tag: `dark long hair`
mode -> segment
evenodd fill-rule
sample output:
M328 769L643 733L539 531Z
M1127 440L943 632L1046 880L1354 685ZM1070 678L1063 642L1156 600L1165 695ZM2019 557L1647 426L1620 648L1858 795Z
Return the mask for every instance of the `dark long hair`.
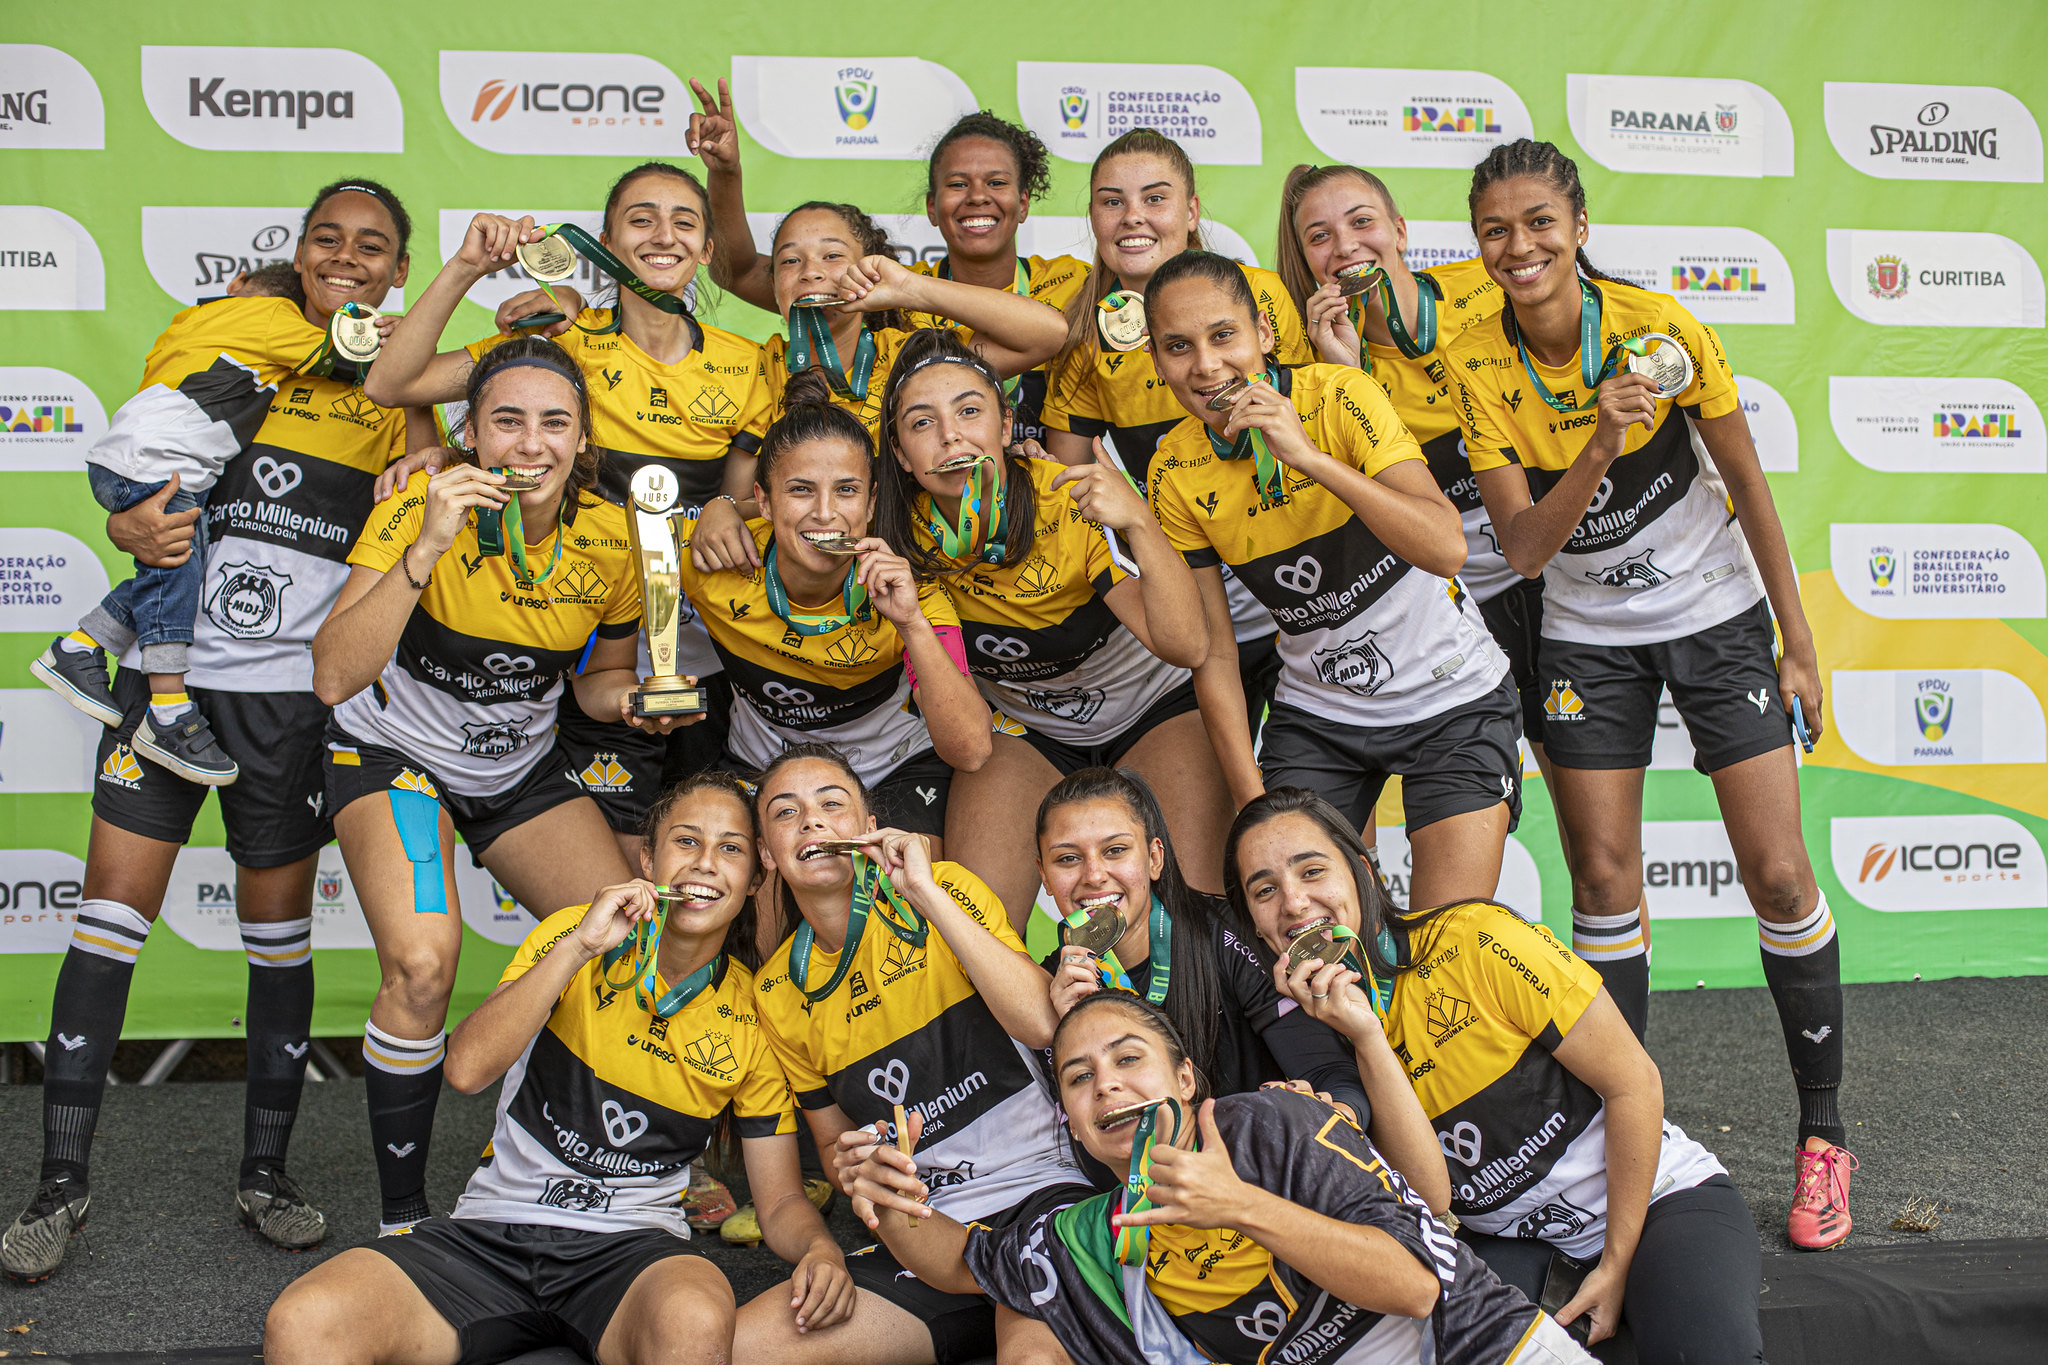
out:
M1468 213L1476 234L1478 203L1485 192L1499 182L1530 176L1542 181L1568 200L1574 220L1586 211L1587 199L1575 161L1553 144L1524 138L1495 146L1475 168L1468 196ZM1578 272L1589 280L1632 288L1640 287L1596 269L1582 245L1576 249L1575 260ZM1512 301L1505 301L1501 316L1503 329L1510 342L1518 337Z
M841 440L853 445L872 461L875 446L861 420L835 403L825 378L813 369L791 375L785 388L782 414L770 425L762 440L755 480L766 490L772 467L791 450L816 440Z
M762 769L756 780L752 801L758 827L762 825L760 807L775 774L794 763L813 760L830 764L842 774L847 788L858 800L861 816L872 814L874 807L874 795L860 778L846 754L835 746L822 742L808 741L787 746ZM785 926L792 930L801 922L801 911L787 882L778 878L779 908Z
M1110 290L1114 272L1103 259L1099 243L1091 255L1088 280L1064 308L1069 335L1048 367L1051 374L1060 375L1072 355L1098 346L1095 318L1098 306ZM1197 194L1194 166L1183 147L1166 135L1150 127L1133 127L1102 148L1091 168L1089 200L1092 204L1093 185L1105 165L1125 155L1157 155L1169 162L1181 178L1191 199ZM1184 245L1189 250L1203 249L1205 244L1199 220Z
M1177 1070L1182 1061L1194 1059L1170 1013L1137 996L1121 991L1101 991L1082 998L1058 1022L1048 1050L1054 1061L1052 1081L1056 1097L1060 1092L1057 1060L1061 1039L1078 1020L1090 1013L1107 1008L1120 1008L1137 1024L1159 1039L1171 1065ZM1195 1092L1190 1105L1198 1106L1211 1096L1211 1082L1199 1061L1195 1061Z
M753 794L739 777L723 769L702 769L663 791L650 808L640 825L640 836L650 854L678 804L698 791L716 791L733 797L747 813L748 833L758 846L759 820ZM764 961L757 942L757 913L753 896L744 894L742 907L728 926L722 951L757 974Z
M518 336L492 348L470 368L466 383L463 431L467 439L466 454L477 463L477 425L483 412L482 395L493 377L510 368L532 365L555 372L570 383L577 397L580 429L586 445L576 457L570 477L570 488L578 495L594 489L603 458L602 449L595 444L586 380L580 367L556 341L536 335Z
M1215 960L1217 930L1223 926L1239 931L1215 900L1192 889L1184 879L1162 809L1147 782L1133 770L1095 767L1078 770L1055 785L1040 802L1036 825L1037 839L1043 841L1052 812L1065 806L1095 800L1118 800L1140 825L1147 840L1159 840L1165 853L1162 871L1151 885L1174 928L1170 958L1171 984L1163 1007L1204 1077L1218 1075L1218 1018L1224 1006L1220 971ZM1249 933L1248 920L1241 932Z
M1319 826L1349 864L1361 919L1359 930L1360 948L1377 973L1391 975L1399 965L1384 958L1378 943L1380 930L1398 917L1412 926L1418 919L1400 916L1371 862L1358 831L1347 818L1313 790L1297 787L1271 788L1243 808L1229 830L1224 849L1225 891L1234 912L1248 924L1253 922L1243 884L1238 850L1244 838L1257 827L1286 815L1303 815Z
M1000 377L952 328L925 328L913 333L898 353L884 390L876 475L878 487L872 531L907 558L919 576L942 576L964 572L975 565L954 563L925 547L917 533L916 498L926 490L898 461L896 422L900 390L909 377L934 363L967 366L978 375L1005 416L1011 412ZM1002 456L1008 532L1002 566L1011 568L1024 562L1032 553L1037 533L1036 489L1030 470L1023 457L1005 451Z

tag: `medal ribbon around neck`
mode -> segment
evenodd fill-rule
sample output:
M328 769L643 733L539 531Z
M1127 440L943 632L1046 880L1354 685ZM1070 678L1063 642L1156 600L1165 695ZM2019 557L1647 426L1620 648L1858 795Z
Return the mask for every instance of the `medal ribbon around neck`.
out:
M826 634L841 628L866 615L869 607L867 590L857 581L857 561L848 564L842 588L843 614L795 614L777 566L777 549L771 538L763 563L763 583L771 610L788 628L799 636L812 637Z
M1185 1119L1185 1111L1177 1099L1168 1097L1154 1103L1139 1120L1133 1135L1131 1157L1118 1212L1127 1215L1140 1213L1155 1207L1149 1197L1151 1154L1156 1135L1156 1120L1160 1107L1170 1108L1174 1121L1173 1131L1166 1139L1171 1146ZM1150 1226L1119 1227L1115 1234L1115 1255L1121 1266L1143 1267L1148 1261Z
M1171 981L1171 947L1172 923L1160 898L1153 894L1148 922L1149 945L1148 956L1153 968L1144 997L1153 1006L1162 1006L1166 999ZM1098 960L1100 981L1104 988L1120 990L1134 995L1138 993L1126 970L1112 951L1106 951ZM1065 917L1067 925L1077 931L1088 922L1078 906Z
M816 934L807 920L800 923L793 938L791 956L791 980L812 1005L829 997L844 980L862 940L869 915L881 901L893 912L878 915L883 925L902 942L913 948L923 948L930 932L925 917L903 899L877 864L863 853L853 853L854 882L846 932L835 969L824 986L813 991L806 985Z
M717 975L724 955L718 954L666 992L655 995L659 983L657 960L664 916L658 914L635 924L625 940L603 954L600 977L600 989L622 990L631 985L637 1003L655 1017L665 1019L672 1017L706 990ZM614 976L617 963L626 962L628 971L625 977ZM661 887L659 891L668 892L671 888Z
M1394 983L1390 976L1383 981L1358 949L1359 937L1356 932L1344 926L1333 923L1316 932L1328 931L1333 941L1346 944L1342 964L1358 973L1376 1015L1384 1021L1391 1005ZM1390 963L1397 960L1397 949L1390 931L1383 924L1374 942L1382 957Z
M846 401L866 401L877 354L874 336L862 323L851 372L843 370L823 307L818 305L793 304L789 312L790 335L787 356L787 370L792 375L814 368L820 371L835 396Z
M925 495L930 512L926 524L945 558L964 563L977 560L990 564L1000 564L1006 555L1007 507L1006 495L1007 471L998 457L982 456L971 473L961 496L957 525L949 525L929 491ZM989 485L988 501L993 511L984 523L982 483L985 477Z
M688 307L680 297L647 284L585 229L571 222L545 226L546 237L559 237L601 272L615 281L622 290L629 290L660 310L673 315L688 316ZM541 313L517 320L520 328L547 326L566 318L566 309L551 286L570 277L566 274L543 280L526 263L524 253L542 244L530 243L521 248L521 262L528 274L560 311L552 315ZM614 307L609 325L596 328L585 328L578 322L573 325L590 335L603 335L619 331L624 310Z
M1029 264L1025 257L1017 257L1015 279L1009 291L1021 297L1030 297ZM1006 398L1014 400L1023 376L1018 375L1002 382L1002 393ZM953 280L949 256L940 262L936 277L949 281Z
M1417 286L1416 326L1412 334L1402 321L1396 296L1387 272L1374 266L1372 273L1378 277L1367 289L1377 289L1394 343L1400 354L1409 359L1418 359L1435 350L1438 330L1437 305L1439 287L1433 278L1423 273L1414 276ZM1366 294L1353 298L1350 306L1351 320L1360 339L1360 368L1372 374L1372 364L1364 324Z
M374 351L367 362L341 353L335 344L334 333L340 318L374 318L378 315L375 310L350 300L342 304L330 318L328 329L315 349L293 367L293 372L308 377L345 379L359 390L363 387L367 366L375 357Z
M560 566L566 537L562 519L574 490L572 484L565 487L556 522L554 547L546 572L534 575L527 560L522 511L518 495L513 493L504 508L479 507L477 511L477 531L480 556L487 557L510 555L519 582L540 585L550 580ZM501 467L490 471L502 474L506 471Z
M1651 337L1635 337L1618 342L1606 351L1596 372L1592 358L1598 351L1604 302L1598 290L1590 281L1580 276L1579 283L1582 294L1579 355L1582 379L1587 394L1586 401L1575 405L1566 404L1552 393L1538 374L1518 327L1516 331L1516 346L1527 376L1536 392L1549 407L1563 415L1591 410L1598 405L1598 386L1621 371L1627 355L1647 355Z
M1213 451L1220 458L1226 460L1241 460L1249 457L1254 461L1255 477L1264 507L1276 505L1284 499L1282 467L1272 454L1261 432L1253 426L1239 433L1234 442L1226 442L1216 431L1204 425ZM1268 370L1250 378L1272 384L1276 381Z

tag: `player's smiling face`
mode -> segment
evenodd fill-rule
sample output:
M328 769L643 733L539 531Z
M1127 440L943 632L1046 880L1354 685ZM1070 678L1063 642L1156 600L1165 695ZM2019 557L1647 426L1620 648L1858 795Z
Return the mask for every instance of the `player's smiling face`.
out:
M1516 308L1530 309L1577 285L1576 252L1586 241L1587 225L1584 213L1574 211L1568 198L1542 177L1526 175L1496 181L1483 192L1473 208L1473 223L1481 258L1489 274Z
M1028 217L1029 203L1024 197L1015 157L1008 146L991 138L967 136L955 140L941 153L935 185L927 200L928 219L938 227L950 253L966 260L986 260L1006 255L1015 256L1017 227Z
M866 537L873 506L872 460L865 449L842 438L827 436L808 441L780 453L766 472L766 482L756 484L756 499L765 509L773 527L779 561L795 565L812 574L842 576L849 559L816 548L813 542Z
M637 177L621 188L601 241L648 285L672 293L680 293L712 257L708 204L694 185L669 174L651 173Z
M763 784L758 803L762 823L761 862L795 890L837 891L851 887L852 867L850 855L818 851L819 840L857 838L877 827L855 784L838 765L818 759L802 759L774 769Z
M662 827L641 853L642 874L680 894L681 900L673 904L663 925L666 931L694 935L721 934L757 887L763 875L758 862L752 814L736 794L715 788L700 788L680 798L666 815Z
M346 190L331 195L314 209L293 258L306 295L306 316L322 328L345 302L378 308L391 289L405 283L409 259L399 255L398 227L387 207L376 196L359 190Z
M808 209L789 215L782 225L773 251L773 286L777 306L786 321L792 304L808 296L827 295L837 298L840 276L862 255L851 227L839 213L828 209Z
M1142 819L1122 800L1112 797L1066 803L1050 812L1039 840L1038 866L1045 885L1063 915L1071 915L1078 907L1085 913L1101 903L1113 904L1129 925L1149 914L1153 881L1164 871L1164 843L1146 839Z
M1296 934L1333 923L1358 933L1362 923L1357 881L1347 856L1337 848L1320 825L1306 815L1290 813L1272 818L1242 833L1236 848L1236 864L1255 929L1273 951L1282 953Z
M500 468L540 480L539 485L518 495L523 513L530 517L548 515L558 507L584 441L579 394L566 376L543 365L516 365L487 378L471 416L476 425L477 460L486 469Z
M894 423L895 445L894 456L900 466L930 492L950 497L961 496L970 478L979 476L979 466L957 468L948 473L934 473L940 467L977 459L1000 460L1010 437L1011 421L999 394L976 368L965 363L934 362L911 375L897 390Z
M1305 194L1294 216L1294 229L1317 284L1328 284L1341 273L1400 261L1407 242L1406 226L1377 191L1355 176L1345 175L1327 180Z
M1201 276L1188 276L1146 299L1155 369L1185 409L1220 431L1229 414L1210 410L1209 400L1237 380L1257 376L1266 370L1266 356L1275 346L1271 326L1261 311L1229 290Z
M1090 221L1100 257L1126 287L1140 289L1161 263L1187 248L1199 221L1200 203L1176 166L1162 156L1149 153L1131 153L1108 160L1094 173L1090 204Z
M1059 1032L1055 1065L1061 1103L1068 1117L1071 1132L1095 1158L1116 1171L1127 1169L1140 1114L1129 1111L1134 1105L1171 1096L1190 1108L1197 1090L1192 1062L1173 1063L1161 1038L1131 1010L1112 1006L1090 1007L1082 1017ZM1160 1137L1163 1141L1173 1130L1170 1115L1159 1119Z

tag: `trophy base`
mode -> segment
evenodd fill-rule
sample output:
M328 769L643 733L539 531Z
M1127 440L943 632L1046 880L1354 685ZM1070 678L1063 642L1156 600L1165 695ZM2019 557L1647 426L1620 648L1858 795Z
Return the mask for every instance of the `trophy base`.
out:
M704 689L682 677L654 677L642 680L642 688L630 695L635 714L644 718L702 714L707 708Z

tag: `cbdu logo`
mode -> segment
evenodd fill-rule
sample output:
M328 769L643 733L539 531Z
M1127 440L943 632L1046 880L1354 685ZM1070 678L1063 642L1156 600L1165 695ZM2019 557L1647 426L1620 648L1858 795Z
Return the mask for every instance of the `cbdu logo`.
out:
M1897 567L1897 555L1887 547L1877 547L1872 550L1869 556L1869 568L1873 584L1879 589L1890 589Z
M1084 128L1089 110L1089 102L1085 89L1081 87L1064 87L1059 98L1059 114L1064 125L1068 130L1079 131Z
M873 72L865 68L846 68L839 71L835 94L839 115L842 121L850 130L858 132L866 128L873 120L879 89Z
M1930 742L1939 742L1952 730L1955 700L1948 681L1940 678L1931 678L1921 682L1919 695L1914 698L1915 721L1921 734Z

